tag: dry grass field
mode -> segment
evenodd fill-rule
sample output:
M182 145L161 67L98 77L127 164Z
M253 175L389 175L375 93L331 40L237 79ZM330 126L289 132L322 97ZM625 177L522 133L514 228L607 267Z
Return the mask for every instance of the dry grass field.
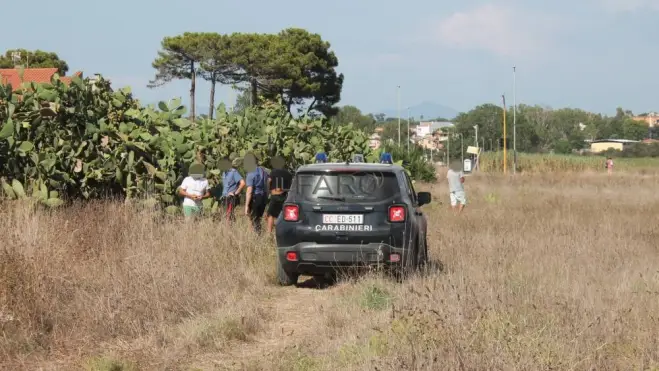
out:
M244 224L232 231L208 220L192 225L129 209L117 203L99 203L50 212L33 213L17 203L0 204L0 370L299 370L659 370L659 177L619 173L613 176L553 174L521 176L511 179L493 175L477 175L467 178L469 205L462 216L449 212L445 182L420 187L433 192L433 204L425 206L430 225L428 241L433 265L423 274L401 284L375 274L346 278L333 285L304 279L300 287L281 288L275 284L273 243L266 236L258 240Z

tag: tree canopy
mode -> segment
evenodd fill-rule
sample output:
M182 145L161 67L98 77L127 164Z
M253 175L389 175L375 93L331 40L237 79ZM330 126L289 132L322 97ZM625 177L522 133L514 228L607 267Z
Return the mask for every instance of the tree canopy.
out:
M649 137L648 127L644 122L634 121L632 112L618 108L615 116L608 117L578 109L570 108L554 109L537 105L533 106L521 104L516 107L516 133L517 151L522 152L548 152L569 153L575 150L583 149L586 145L585 140L610 139L623 139L640 140ZM455 134L461 134L469 143L473 143L475 134L474 126L478 126L478 135L482 145L488 150L495 150L502 146L501 140L503 136L503 109L499 106L491 104L485 104L476 107L470 111L459 115L455 120L456 125ZM506 113L507 117L507 147L513 149L513 108L509 108Z
M227 84L248 85L251 96L250 100L252 104L257 103L260 96L272 101L281 98L290 113L294 106L306 106L306 113L312 114L315 112L329 117L337 113L335 105L339 102L343 81L343 75L337 73L338 59L330 49L330 44L322 40L321 36L298 28L288 28L277 34L237 33L222 35L215 33L187 33L177 36L164 38L161 45L162 49L153 63L156 73L156 77L149 86L156 87L175 79L191 79L191 101L194 102L194 77L201 77L211 83L210 103L212 116L216 83Z
M152 65L156 70L155 80L151 80L148 86L152 88L158 87L177 79L191 79L190 93L191 105L191 115L194 120L195 114L195 95L197 70L197 66L202 59L203 48L206 44L205 34L187 32L182 35L164 38L161 43L161 49L158 54Z
M60 59L56 53L39 50L31 51L24 49L11 49L6 51L5 55L0 56L0 68L14 68L16 64L13 59L13 53L19 52L20 54L21 65L32 68L57 68L60 75L65 75L69 70L69 66L65 61Z

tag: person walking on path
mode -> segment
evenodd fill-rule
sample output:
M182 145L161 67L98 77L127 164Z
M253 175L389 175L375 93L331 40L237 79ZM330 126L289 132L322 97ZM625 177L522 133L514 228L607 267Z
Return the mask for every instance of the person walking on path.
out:
M233 160L229 169L222 173L222 182L223 186L222 197L222 204L225 211L225 216L227 220L233 222L235 219L234 208L238 205L240 201L239 197L242 190L245 186L245 182L237 169L240 165L240 159L238 158Z
M606 161L605 166L607 170L609 176L612 175L614 166L613 159L610 157L608 157Z
M450 201L452 209L458 212L462 212L467 202L465 193L464 188L464 183L465 179L464 174L461 168L461 163L458 161L456 161L451 164L447 173L447 178L449 187L450 197Z
M245 211L245 215L250 217L253 226L256 233L260 234L262 229L261 224L261 219L265 211L267 200L267 186L269 177L265 169L257 164L256 167L253 171L248 172L246 176L246 185L247 189L246 194Z
M202 200L211 196L208 181L204 176L205 169L203 165L199 163L194 163L189 167L188 176L183 181L179 189L179 194L184 197L183 206L183 210L186 220L190 220L200 215L202 212L203 207Z
M268 180L268 188L270 191L270 200L266 214L267 218L268 233L272 233L274 228L275 221L279 216L283 208L283 205L287 197L293 178L292 174L284 168L284 158L273 158L271 161L273 169Z

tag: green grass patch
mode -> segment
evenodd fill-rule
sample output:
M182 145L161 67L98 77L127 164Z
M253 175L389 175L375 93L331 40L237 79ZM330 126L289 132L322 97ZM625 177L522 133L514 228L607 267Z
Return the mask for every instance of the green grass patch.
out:
M361 305L365 308L371 310L383 310L389 307L392 299L391 294L387 290L376 285L372 285L365 288L361 298Z
M139 370L136 364L132 362L115 359L110 357L103 357L96 357L90 360L86 365L85 370L90 371L137 371Z

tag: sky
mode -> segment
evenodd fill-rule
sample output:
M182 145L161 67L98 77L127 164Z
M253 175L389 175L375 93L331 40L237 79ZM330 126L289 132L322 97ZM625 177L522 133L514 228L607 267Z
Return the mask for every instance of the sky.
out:
M659 34L659 0L511 0L489 1L469 0L455 1L411 0L335 0L331 1L271 0L232 1L220 0L173 1L169 0L115 0L96 8L87 0L61 0L54 8L51 1L31 0L29 7L48 11L26 12L21 1L7 1L2 7L3 13L29 16L3 17L3 28L11 31L0 38L0 51L13 48L40 49L55 52L69 64L71 72L81 70L88 76L99 72L118 86L130 86L137 98L148 103L179 97L188 102L189 81L178 81L156 89L145 87L155 73L151 65L163 37L176 35L187 31L228 33L237 32L259 32L276 33L287 27L300 27L319 34L330 43L339 60L338 70L346 75L340 105L355 105L365 113L397 108L397 85L403 107L429 101L465 112L482 103L500 104L503 93L508 103L538 104L555 108L569 107L610 114L619 106L637 113L659 110L656 90L659 80L655 65L659 55L655 37ZM208 107L209 85L200 82L197 92L197 107ZM216 94L216 99L231 105L236 96L229 87L221 87Z

